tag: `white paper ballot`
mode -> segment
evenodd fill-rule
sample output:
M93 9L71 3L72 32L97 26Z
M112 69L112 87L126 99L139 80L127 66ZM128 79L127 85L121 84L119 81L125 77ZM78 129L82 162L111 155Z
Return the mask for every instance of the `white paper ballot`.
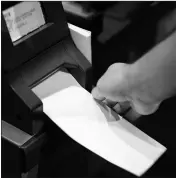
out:
M155 162L166 150L166 148L156 141L135 127L124 119L119 116L114 112L106 106L99 104L94 100L91 94L84 89L78 86L71 86L42 99L43 105L43 110L49 117L52 120L69 136L77 142L98 155L110 162L138 176L140 176L148 170Z

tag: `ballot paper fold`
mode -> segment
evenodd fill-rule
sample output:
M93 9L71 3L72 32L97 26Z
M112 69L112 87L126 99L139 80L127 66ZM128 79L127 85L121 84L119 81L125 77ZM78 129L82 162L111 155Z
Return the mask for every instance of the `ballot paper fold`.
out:
M92 95L83 88L78 86L71 86L42 99L43 105L43 112L45 112L53 122L54 122L69 136L74 140L96 154L105 159L111 163L116 165L134 174L135 175L140 176L147 171L166 150L166 148L162 145L144 133L127 121L114 112L109 108L107 106L97 102L93 99Z

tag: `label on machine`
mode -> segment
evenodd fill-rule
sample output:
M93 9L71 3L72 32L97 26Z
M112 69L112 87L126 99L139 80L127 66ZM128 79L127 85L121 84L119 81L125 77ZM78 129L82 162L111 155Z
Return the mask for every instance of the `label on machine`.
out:
M45 21L41 6L39 2L34 2L30 1L32 2L22 2L18 4L3 11L3 13L10 36L12 40L12 42L16 42L14 41L18 40L29 33L37 29L46 23L45 22Z

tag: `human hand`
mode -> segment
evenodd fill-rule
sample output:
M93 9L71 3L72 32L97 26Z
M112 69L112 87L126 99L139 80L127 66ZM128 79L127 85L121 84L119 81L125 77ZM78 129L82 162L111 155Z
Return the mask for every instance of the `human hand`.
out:
M136 120L138 118L142 115L146 115L151 114L157 110L159 106L160 102L156 102L150 94L146 87L146 91L145 88L139 79L139 77L136 77L136 74L132 72L131 65L133 65L134 64L116 63L112 65L111 65L105 73L99 80L96 87L92 90L92 94L95 99L100 100L107 104L109 107L113 108L116 112L120 114L125 112L126 110L125 118L132 120Z

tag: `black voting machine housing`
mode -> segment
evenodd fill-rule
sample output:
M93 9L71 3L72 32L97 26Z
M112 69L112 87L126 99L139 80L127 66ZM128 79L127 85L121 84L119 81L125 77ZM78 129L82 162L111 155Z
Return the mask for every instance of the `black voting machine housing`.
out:
M76 47L71 38L64 12L61 2L41 2L41 6L45 17L47 27L25 39L15 45L13 44L8 31L5 20L2 14L3 10L7 9L16 5L21 2L2 2L1 19L2 23L1 27L2 45L2 123L2 176L7 177L21 177L25 175L31 176L30 175L31 170L38 164L40 153L42 148L47 145L48 141L53 139L52 126L54 127L49 119L42 111L42 101L33 93L31 89L48 77L60 70L63 70L71 73L81 86L90 91L91 89L91 65ZM19 144L15 144L9 135L13 135L13 131L7 130L6 122L16 128L21 130L26 134L31 136L29 140L21 145Z

